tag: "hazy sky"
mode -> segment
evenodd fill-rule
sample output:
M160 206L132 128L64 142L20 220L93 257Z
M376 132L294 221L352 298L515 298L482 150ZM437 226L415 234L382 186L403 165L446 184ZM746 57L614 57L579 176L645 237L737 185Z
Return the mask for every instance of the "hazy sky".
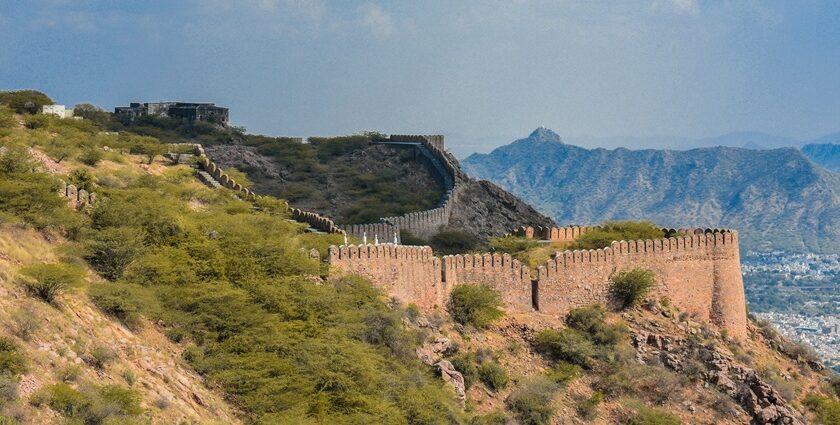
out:
M483 150L522 137L541 124L563 135L620 136L680 135L694 137L713 136L737 130L754 130L803 139L840 130L840 1L678 0L599 1L463 1L175 0L0 0L0 89L37 87L62 104L89 102L108 108L133 101L180 100L212 101L231 108L231 121L252 131L277 135L328 135L375 129L387 132L443 133L456 152Z

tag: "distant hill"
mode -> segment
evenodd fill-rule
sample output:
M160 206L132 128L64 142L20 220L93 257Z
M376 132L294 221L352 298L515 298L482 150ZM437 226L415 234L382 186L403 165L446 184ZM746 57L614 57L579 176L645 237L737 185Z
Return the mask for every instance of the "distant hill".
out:
M806 145L802 147L802 152L815 162L832 171L836 172L840 172L840 134L835 135L837 143L824 143L820 144L816 143Z
M839 252L840 246L840 176L822 169L795 148L760 150L725 147L705 148L682 151L665 150L587 149L563 143L558 135L550 130L540 127L528 137L499 148L488 154L474 154L461 163L465 171L479 178L488 179L513 192L560 223L595 223L612 219L650 219L667 226L696 225L710 227L731 227L741 231L743 246L753 250L784 249L799 251Z

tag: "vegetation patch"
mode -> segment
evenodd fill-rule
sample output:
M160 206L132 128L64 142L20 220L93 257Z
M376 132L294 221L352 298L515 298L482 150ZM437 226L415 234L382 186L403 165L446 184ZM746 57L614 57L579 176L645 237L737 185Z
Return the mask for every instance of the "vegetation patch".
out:
M609 247L613 241L632 240L660 239L665 237L663 230L651 222L645 221L611 221L597 227L587 230L570 245L569 249L597 249Z
M611 277L611 290L614 296L621 302L623 307L626 308L636 305L643 300L655 283L655 273L651 270L640 268L633 269L621 272Z
M501 308L503 305L500 293L490 286L481 284L461 284L454 287L451 294L451 312L454 319L458 322L465 325L471 325L479 329L486 328L505 315Z

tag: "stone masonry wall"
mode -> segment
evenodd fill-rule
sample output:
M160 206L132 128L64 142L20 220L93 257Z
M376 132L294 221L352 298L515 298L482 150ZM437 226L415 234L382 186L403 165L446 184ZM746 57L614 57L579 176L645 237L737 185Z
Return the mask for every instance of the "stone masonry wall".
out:
M423 309L431 309L441 305L441 266L440 259L434 256L430 247L409 246L389 244L370 245L330 246L329 259L331 265L348 273L355 274L365 277L392 296L406 303L413 303Z
M94 205L96 201L97 196L94 192L89 192L83 189L79 189L74 185L68 184L62 180L59 190L59 195L68 199L68 205L74 209L81 209L88 205Z
M696 229L672 229L675 236L656 240L619 241L604 249L559 252L533 275L529 268L505 255L460 255L443 257L442 261L433 256L429 247L404 247L423 254L390 254L394 248L371 245L331 247L329 262L339 270L368 277L377 285L407 303L412 302L423 308L445 305L454 286L463 283L483 283L498 289L509 312L527 312L537 310L544 313L563 315L571 309L595 303L610 304L614 301L610 295L610 279L614 274L637 267L652 269L656 275L656 284L652 295L657 297L667 296L674 305L687 312L721 327L737 338L746 338L746 306L740 266L737 232Z

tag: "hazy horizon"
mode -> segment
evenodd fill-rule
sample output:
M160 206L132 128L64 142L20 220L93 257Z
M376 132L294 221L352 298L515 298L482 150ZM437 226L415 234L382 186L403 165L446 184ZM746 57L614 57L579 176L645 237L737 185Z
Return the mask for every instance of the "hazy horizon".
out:
M439 133L447 135L447 144L459 157L474 151L483 152L526 136L540 124L552 128L569 142L590 147L614 139L639 144L664 138L683 140L712 138L738 131L756 131L803 142L840 130L840 4L833 2L654 0L609 3L532 1L449 2L276 0L210 0L125 2L48 0L22 2L0 1L0 89L32 88L44 91L64 105L88 102L108 108L133 102L171 99L212 101L231 108L231 122L257 133L301 136L343 134L368 130L402 133Z

